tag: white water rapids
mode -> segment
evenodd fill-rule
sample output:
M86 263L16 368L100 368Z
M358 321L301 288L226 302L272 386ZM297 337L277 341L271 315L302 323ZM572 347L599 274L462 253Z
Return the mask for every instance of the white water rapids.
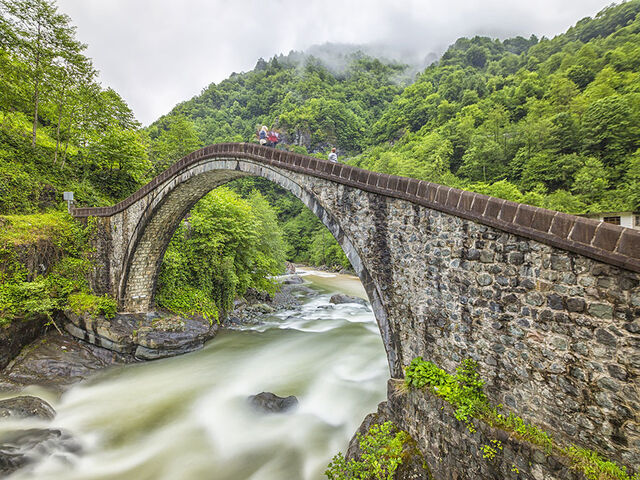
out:
M14 421L1 429L36 426L63 429L71 433L82 446L82 452L48 457L34 466L14 473L10 479L172 480L193 479L240 480L312 480L324 478L323 473L332 456L343 450L366 414L373 411L385 397L388 368L380 335L371 310L355 304L331 305L328 297L337 292L366 297L356 277L307 271L302 275L318 293L304 297L302 307L268 316L262 325L223 331L200 351L179 357L110 369L70 389L59 398L38 390L29 391L48 400L58 413L53 421L45 423L30 420ZM295 395L300 402L292 413L264 414L251 409L246 397L267 390L281 396Z

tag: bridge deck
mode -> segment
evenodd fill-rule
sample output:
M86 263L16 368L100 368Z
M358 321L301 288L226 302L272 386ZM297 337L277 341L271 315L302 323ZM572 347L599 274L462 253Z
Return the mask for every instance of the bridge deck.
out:
M111 216L124 210L185 168L206 159L227 158L245 159L328 180L365 191L400 199L538 241L566 250L578 253L600 261L640 273L640 231L479 194L420 180L375 172L308 156L247 143L223 143L209 146L187 155L126 199L111 207L71 209L74 217Z

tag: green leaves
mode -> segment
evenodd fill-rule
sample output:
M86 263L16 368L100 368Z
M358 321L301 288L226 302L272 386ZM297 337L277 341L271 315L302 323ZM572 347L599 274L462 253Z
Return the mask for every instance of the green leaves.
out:
M476 370L478 365L472 360L464 360L454 376L450 375L431 362L425 361L420 357L416 357L407 368L405 372L405 384L410 387L421 388L428 386L437 394L455 407L455 415L457 419L465 422L471 431L473 429L470 419L483 410L487 404L487 399L483 391L484 384Z
M50 317L55 311L66 308L70 298L77 295L91 305L92 311L105 314L115 312L115 301L109 298L98 297L90 299L88 277L91 266L88 256L88 232L66 214L47 214L0 217L0 222L4 227L0 235L0 308L0 324L9 322L19 318L30 318L36 316ZM46 262L50 263L48 271L44 270Z
M159 304L178 313L191 314L200 313L211 320L219 318L219 312L229 312L236 297L243 295L248 288L255 288L261 291L275 291L275 285L268 277L281 273L284 262L284 243L281 231L277 224L275 213L262 196L254 191L246 201L227 188L221 186L203 198L194 208L176 231L165 255L159 277L157 300Z
M351 459L347 462L341 453L334 456L325 473L329 480L393 480L395 472L403 459L403 450L410 437L406 432L398 430L392 422L388 421L382 424L373 424L365 435L357 434L361 454L358 460Z

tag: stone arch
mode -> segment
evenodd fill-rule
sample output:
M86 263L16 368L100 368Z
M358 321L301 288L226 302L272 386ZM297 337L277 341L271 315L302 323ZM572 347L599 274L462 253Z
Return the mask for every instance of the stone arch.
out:
M315 214L334 236L346 255L360 279L370 300L384 343L391 371L395 371L397 362L395 350L392 346L390 327L380 292L354 244L331 212L331 208L323 203L315 192L294 179L295 173L246 159L230 159L210 158L192 165L178 172L155 190L153 200L147 204L131 236L125 254L123 270L118 287L119 306L123 311L142 312L147 311L152 307L160 265L171 238L184 217L202 197L212 190L234 179L247 176L256 176L265 178L290 192Z

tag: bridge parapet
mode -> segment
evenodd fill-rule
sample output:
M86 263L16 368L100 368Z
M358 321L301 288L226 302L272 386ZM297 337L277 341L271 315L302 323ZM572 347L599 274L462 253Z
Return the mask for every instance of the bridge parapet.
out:
M126 199L111 207L71 209L74 217L111 216L126 209L182 170L204 159L233 157L249 159L286 170L328 180L369 192L406 200L410 202L524 237L533 239L562 249L579 253L606 263L640 273L640 231L606 223L496 198L420 180L375 172L308 156L262 146L257 144L237 143L223 143L209 146L187 155Z

